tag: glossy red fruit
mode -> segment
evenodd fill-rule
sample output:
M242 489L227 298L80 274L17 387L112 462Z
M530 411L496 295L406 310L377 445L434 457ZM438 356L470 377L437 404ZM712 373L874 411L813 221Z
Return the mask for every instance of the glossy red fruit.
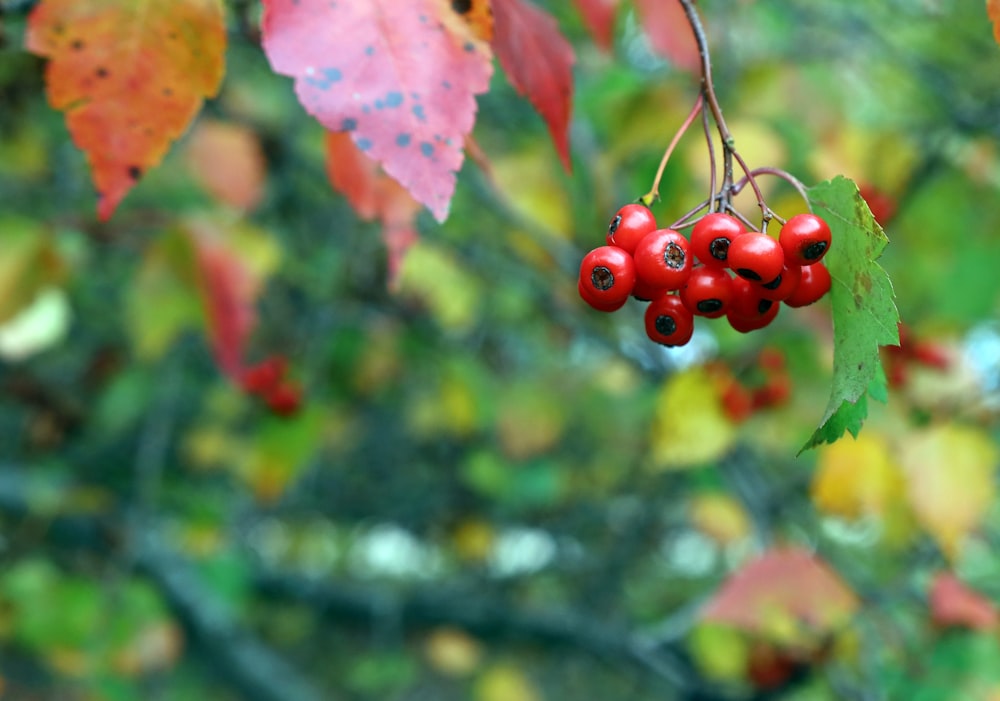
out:
M831 285L831 277L824 263L820 262L812 265L802 267L802 277L796 289L784 300L785 304L791 307L801 307L813 304L829 292Z
M267 405L273 414L280 416L285 417L294 415L300 409L302 398L302 391L298 384L286 381L271 390L264 398Z
M633 297L641 301L650 301L664 294L667 291L662 287L652 285L645 283L642 279L637 279L632 294Z
M620 208L610 222L606 239L607 243L618 247L630 253L634 252L637 245L643 237L657 228L654 215L648 208L640 204L627 204Z
M767 312L776 303L761 296L759 286L740 277L736 277L731 280L733 293L730 305L727 311L727 315L731 313L741 317L755 317Z
M602 310L624 302L631 294L636 281L636 267L631 255L616 246L601 246L587 253L581 262L578 287L581 297L593 307Z
M819 216L809 213L803 213L792 217L782 226L779 237L779 242L784 253L785 258L788 264L809 265L816 263L826 254L831 242L831 232L827 223Z
M690 340L693 334L694 319L692 313L686 308L677 295L669 294L664 294L651 302L645 312L645 326L647 334L651 340L666 346L682 346Z
M706 215L695 224L691 232L691 246L692 252L700 262L709 267L716 268L722 268L729 267L728 256L729 246L734 239L746 233L745 228L741 222L731 215L719 212L714 212Z
M687 239L677 231L669 229L658 229L648 234L640 241L635 250L634 255L637 277L645 284L670 290L678 290L688 281L692 268L692 260Z
M723 269L700 266L693 269L687 283L680 289L679 296L686 307L695 315L711 318L717 318L724 315L729 307L733 296L732 277Z
M764 328L774 321L780 308L780 304L769 300L763 300L771 305L765 311L755 316L741 316L731 312L727 314L727 320L732 328L741 333L747 333Z
M627 301L627 297L620 300L605 301L598 298L588 298L588 291L584 284L584 279L578 280L578 291L582 299L592 308L598 311L607 312L614 312L623 307Z
M281 355L271 355L258 363L249 367L244 370L240 379L242 387L247 393L260 396L265 396L282 381L287 371L287 359Z
M729 248L728 255L728 261L730 266L737 275L748 280L765 284L770 283L780 275L785 263L783 251L779 242L767 235L757 232L749 232L734 239Z
M755 283L757 291L763 298L775 301L782 301L792 294L797 287L801 279L802 272L802 266L792 264L790 267L787 263L783 268L781 274L774 280L766 284Z

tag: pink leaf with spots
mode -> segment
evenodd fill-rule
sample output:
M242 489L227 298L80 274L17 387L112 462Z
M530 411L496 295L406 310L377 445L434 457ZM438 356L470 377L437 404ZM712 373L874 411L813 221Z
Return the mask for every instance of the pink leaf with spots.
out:
M446 218L458 171L463 161L463 141L474 125L476 110L475 95L487 91L492 68L489 46L478 40L444 0L411 0L402 3L391 0L264 0L263 46L274 71L295 78L295 91L302 106L329 130L350 132L355 144L442 221Z
M570 169L568 131L573 95L572 69L575 59L573 48L561 33L555 20L545 12L529 2L522 0L493 0L494 26L493 46L511 84L520 94L525 94L546 122L557 151L566 169Z

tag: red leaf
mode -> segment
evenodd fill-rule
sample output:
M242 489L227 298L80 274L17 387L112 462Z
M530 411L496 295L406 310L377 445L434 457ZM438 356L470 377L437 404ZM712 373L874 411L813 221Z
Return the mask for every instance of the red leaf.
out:
M202 225L198 222L191 222L189 229L196 252L200 289L204 303L207 330L217 363L224 372L237 381L241 380L243 372L243 350L256 322L255 302L259 287L259 283L236 254L219 239L218 232L210 225Z
M608 51L612 48L615 17L620 0L574 0L588 30L593 37L596 44L603 50Z
M28 50L50 59L46 69L47 99L54 108L66 111L67 126L76 145L86 153L99 197L98 216L105 221L142 175L160 162L172 142L184 131L201 106L204 97L214 95L224 74L225 25L220 0L104 0L95 3L82 0L43 0L29 16L26 43Z
M388 251L388 279L390 288L394 285L404 252L418 239L414 221L420 206L406 189L380 171L376 163L359 150L347 134L327 132L327 173L333 187L345 195L358 215L365 220L379 220L383 226L382 235Z
M521 94L525 94L547 123L553 142L565 168L570 169L568 134L573 92L572 69L575 59L573 48L560 32L557 24L551 16L531 3L520 0L494 0L493 5L495 24L494 48L511 85Z
M994 26L994 37L997 42L1000 43L1000 0L986 0L986 7L988 17Z
M729 577L703 611L703 617L708 620L729 624L741 629L757 633L765 633L782 618L809 625L815 632L827 632L845 621L858 607L857 597L833 570L813 554L801 548L781 548L769 551Z
M475 95L487 90L492 69L488 46L477 40L441 0L334 2L326 0L264 0L263 44L274 71L294 77L297 96L307 111L332 131L349 131L358 147L377 162L440 220L446 218L455 183L455 175L463 160L462 143L474 124L476 109Z
M929 594L929 601L933 622L945 626L960 626L975 630L990 630L996 628L998 621L998 613L993 603L961 582L953 573L941 572L936 575L932 583Z
M668 60L678 68L694 73L700 71L700 57L695 37L682 6L677 0L636 0L636 7L644 30L654 51Z

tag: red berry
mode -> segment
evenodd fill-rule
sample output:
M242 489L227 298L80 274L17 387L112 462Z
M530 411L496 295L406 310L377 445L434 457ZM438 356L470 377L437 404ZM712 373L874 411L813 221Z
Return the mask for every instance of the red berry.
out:
M729 419L735 423L740 423L748 419L753 414L753 398L751 392L737 380L733 379L725 387L720 396L723 410Z
M664 288L648 284L641 279L637 279L633 289L632 296L641 301L650 301L660 296L666 292Z
M877 186L869 184L862 184L859 188L861 196L867 203L877 223L881 226L885 227L894 216L897 208L897 201L889 194L881 189Z
M658 229L646 235L637 245L634 254L637 277L646 284L663 288L667 290L677 290L685 284L690 276L692 267L692 258L689 252L689 244L686 238L678 232L670 229Z
M265 397L265 401L272 413L279 416L286 417L290 416L296 413L300 409L302 395L301 388L296 384L289 382L283 382L271 390Z
M736 315L731 312L727 314L727 320L732 328L741 333L747 333L764 328L774 321L780 308L779 303L772 303L767 311L757 316L747 317Z
M802 277L796 289L784 300L785 304L791 307L802 307L812 304L820 299L830 290L831 280L829 272L824 263L821 262L802 267Z
M747 333L764 327L771 323L777 315L780 303L761 297L758 292L758 287L742 278L733 278L733 285L734 297L726 315L731 327L742 333Z
M757 365L768 374L785 372L786 367L786 360L785 353L778 347L768 346L761 349L757 361Z
M648 208L640 204L629 204L620 208L610 222L606 239L607 243L618 247L630 253L634 252L637 245L644 236L657 228L654 215Z
M728 260L728 252L731 241L747 232L742 223L733 216L719 212L714 212L706 215L695 224L691 232L691 248L694 255L706 266L716 268L722 268L729 267Z
M917 341L912 347L912 357L915 362L925 366L940 370L947 370L950 366L952 361L945 347L932 341Z
M279 384L287 371L287 359L282 355L272 355L244 370L240 379L242 387L247 393L262 396L266 395Z
M647 334L651 340L666 346L680 346L686 344L691 338L693 334L693 315L684 305L677 295L664 294L651 302L645 311L645 326Z
M774 301L782 301L792 294L797 287L801 279L802 272L802 267L794 264L790 266L786 264L783 268L781 274L774 280L766 284L755 284L756 291L763 297Z
M752 392L752 404L755 409L780 406L787 403L791 395L792 386L790 377L785 372L769 378L766 383Z
M754 282L771 283L780 275L784 266L784 256L780 243L768 235L757 232L749 232L734 239L729 248L728 257L729 265L739 276Z
M779 237L780 245L789 264L808 265L818 262L825 254L831 244L831 232L829 227L823 219L811 213L803 213L792 217L782 226Z
M679 295L683 303L693 314L710 318L717 318L723 316L730 305L733 295L732 277L723 269L700 266L693 269L689 280L680 290Z
M619 302L623 303L632 292L636 279L636 268L631 256L622 249L612 246L601 246L586 254L581 263L578 289L582 298L595 308L610 307Z
M598 311L607 312L614 312L623 307L627 301L627 297L623 299L619 300L606 301L589 297L587 289L584 284L584 280L580 279L578 282L578 291L582 299L592 308Z

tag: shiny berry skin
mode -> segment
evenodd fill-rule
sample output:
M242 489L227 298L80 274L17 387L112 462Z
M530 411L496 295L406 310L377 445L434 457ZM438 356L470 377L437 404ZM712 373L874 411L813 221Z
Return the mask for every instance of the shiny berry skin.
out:
M578 291L582 299L592 308L598 311L607 312L614 312L621 308L625 305L627 298L619 300L606 301L598 298L594 298L594 294L588 297L588 291L584 284L584 280L580 279L578 282Z
M658 229L646 235L638 244L634 253L636 272L637 277L646 284L668 290L678 290L688 281L692 268L692 260L687 239L678 232L670 229Z
M755 283L755 288L758 294L763 298L775 301L782 301L792 294L800 282L802 273L802 267L798 265L784 266L779 277L767 284Z
M679 296L686 307L695 315L710 318L717 318L725 315L733 296L732 277L723 269L700 266L693 269L688 282L680 289Z
M666 291L663 287L647 284L642 279L637 279L632 294L633 297L641 301L650 301L664 294Z
M824 263L821 262L802 267L802 277L796 289L784 300L785 304L791 307L801 307L813 304L829 292L831 285L831 277Z
M682 346L690 340L693 334L693 325L694 321L692 313L686 308L677 295L669 294L664 294L651 302L645 312L645 326L648 337L655 342L667 346Z
M770 283L780 275L784 265L784 256L782 248L778 241L765 234L757 232L749 232L734 239L730 245L728 253L728 261L730 266L737 275L753 282Z
M733 216L719 212L714 212L706 215L695 224L690 235L692 253L705 265L714 268L721 268L730 267L728 261L728 250L732 241L747 232L742 223Z
M586 254L581 263L578 287L581 297L596 309L612 306L617 303L623 303L631 294L636 281L636 267L632 258L626 251L614 246L601 246Z
M752 316L743 316L734 314L732 310L726 314L727 320L732 328L741 333L747 333L764 328L774 321L780 308L780 304L769 300L763 300L763 302L769 304L764 311Z
M606 239L607 244L616 246L630 253L634 252L637 245L643 237L657 228L654 215L648 208L640 204L627 204L620 208L610 222Z
M831 232L829 227L823 219L811 213L803 213L792 217L782 226L779 237L779 242L783 250L785 257L789 264L810 265L817 262L826 254L831 242Z

